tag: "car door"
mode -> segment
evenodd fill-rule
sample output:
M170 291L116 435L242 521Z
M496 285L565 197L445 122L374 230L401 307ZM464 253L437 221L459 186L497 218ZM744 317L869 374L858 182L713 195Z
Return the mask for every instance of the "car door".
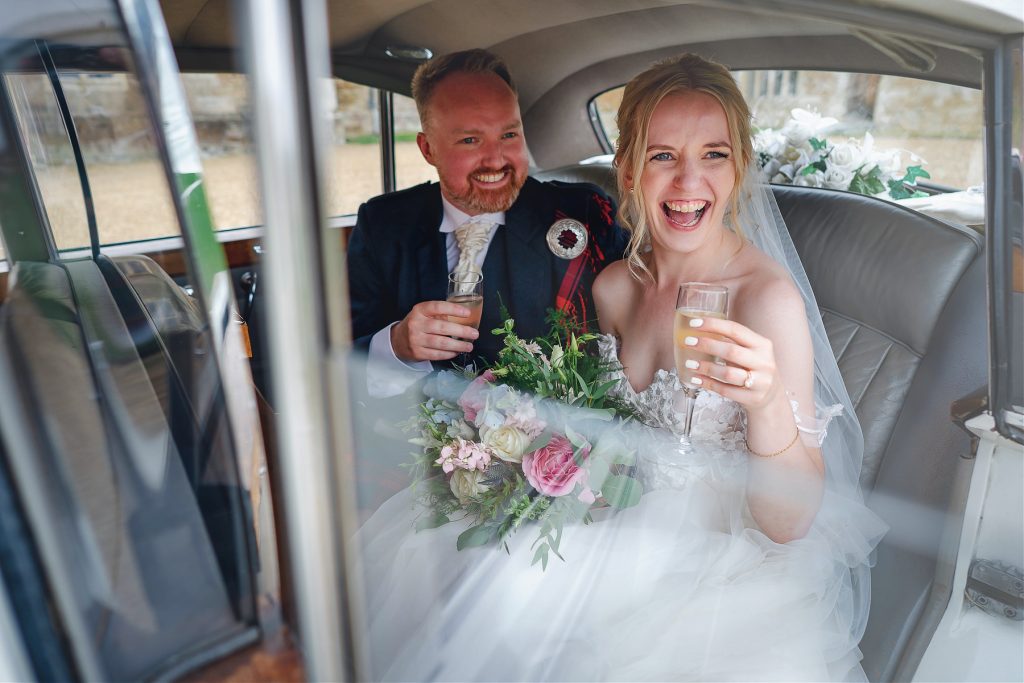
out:
M267 620L266 605L278 605L275 542L259 421L223 253L211 230L195 142L165 30L155 4L96 0L77 4L70 15L62 4L18 2L9 7L2 34L0 101L0 225L9 272L0 318L0 368L4 397L0 405L0 494L3 654L13 679L93 680L175 678L259 641ZM187 294L154 259L103 247L101 234L118 228L103 200L129 205L146 200L133 214L138 222L162 221L185 246L180 268L194 295ZM128 150L82 145L89 109L114 98L128 103L140 131L138 148ZM148 178L118 171L126 154ZM74 118L68 92L80 90Z

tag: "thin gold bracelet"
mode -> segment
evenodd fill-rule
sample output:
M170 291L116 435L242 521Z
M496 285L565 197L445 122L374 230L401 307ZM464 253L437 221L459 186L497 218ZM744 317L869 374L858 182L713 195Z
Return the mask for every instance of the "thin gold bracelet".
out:
M760 458L771 458L779 455L790 449L798 440L800 433L799 428L797 428L796 433L792 440L782 449L771 453L761 453L756 451L750 447L749 442L745 438L745 444L749 453Z

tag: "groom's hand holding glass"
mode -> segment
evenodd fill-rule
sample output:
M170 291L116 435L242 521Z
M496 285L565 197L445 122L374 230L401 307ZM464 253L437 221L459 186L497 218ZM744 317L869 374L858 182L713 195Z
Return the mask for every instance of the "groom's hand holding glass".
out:
M479 337L479 331L472 326L450 321L454 319L469 319L474 312L464 305L448 301L425 301L415 305L405 317L391 328L391 343L396 356L403 361L440 361L453 359L459 354L467 354L473 351L473 341Z

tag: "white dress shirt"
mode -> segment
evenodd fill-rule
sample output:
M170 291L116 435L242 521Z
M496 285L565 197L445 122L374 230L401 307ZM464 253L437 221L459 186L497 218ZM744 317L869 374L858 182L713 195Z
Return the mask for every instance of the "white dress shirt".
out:
M404 361L396 356L390 338L391 328L400 321L396 321L372 335L369 347L367 374L367 389L370 396L377 398L382 398L401 394L418 380L431 372L433 368L431 361ZM453 271L458 263L460 250L454 235L455 229L471 217L454 206L442 196L443 218L438 230L446 235L446 252L448 271ZM505 212L483 215L495 223L488 237L487 245L482 248L477 256L476 264L482 268L490 243L498 228L505 223Z

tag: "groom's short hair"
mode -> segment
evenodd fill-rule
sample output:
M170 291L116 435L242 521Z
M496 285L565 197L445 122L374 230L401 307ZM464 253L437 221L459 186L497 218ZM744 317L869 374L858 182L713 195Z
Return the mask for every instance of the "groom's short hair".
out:
M422 125L426 125L426 111L432 96L439 83L449 76L456 73L492 73L501 78L518 98L518 91L506 64L495 53L482 49L476 48L443 55L423 63L416 69L411 82L411 90Z

